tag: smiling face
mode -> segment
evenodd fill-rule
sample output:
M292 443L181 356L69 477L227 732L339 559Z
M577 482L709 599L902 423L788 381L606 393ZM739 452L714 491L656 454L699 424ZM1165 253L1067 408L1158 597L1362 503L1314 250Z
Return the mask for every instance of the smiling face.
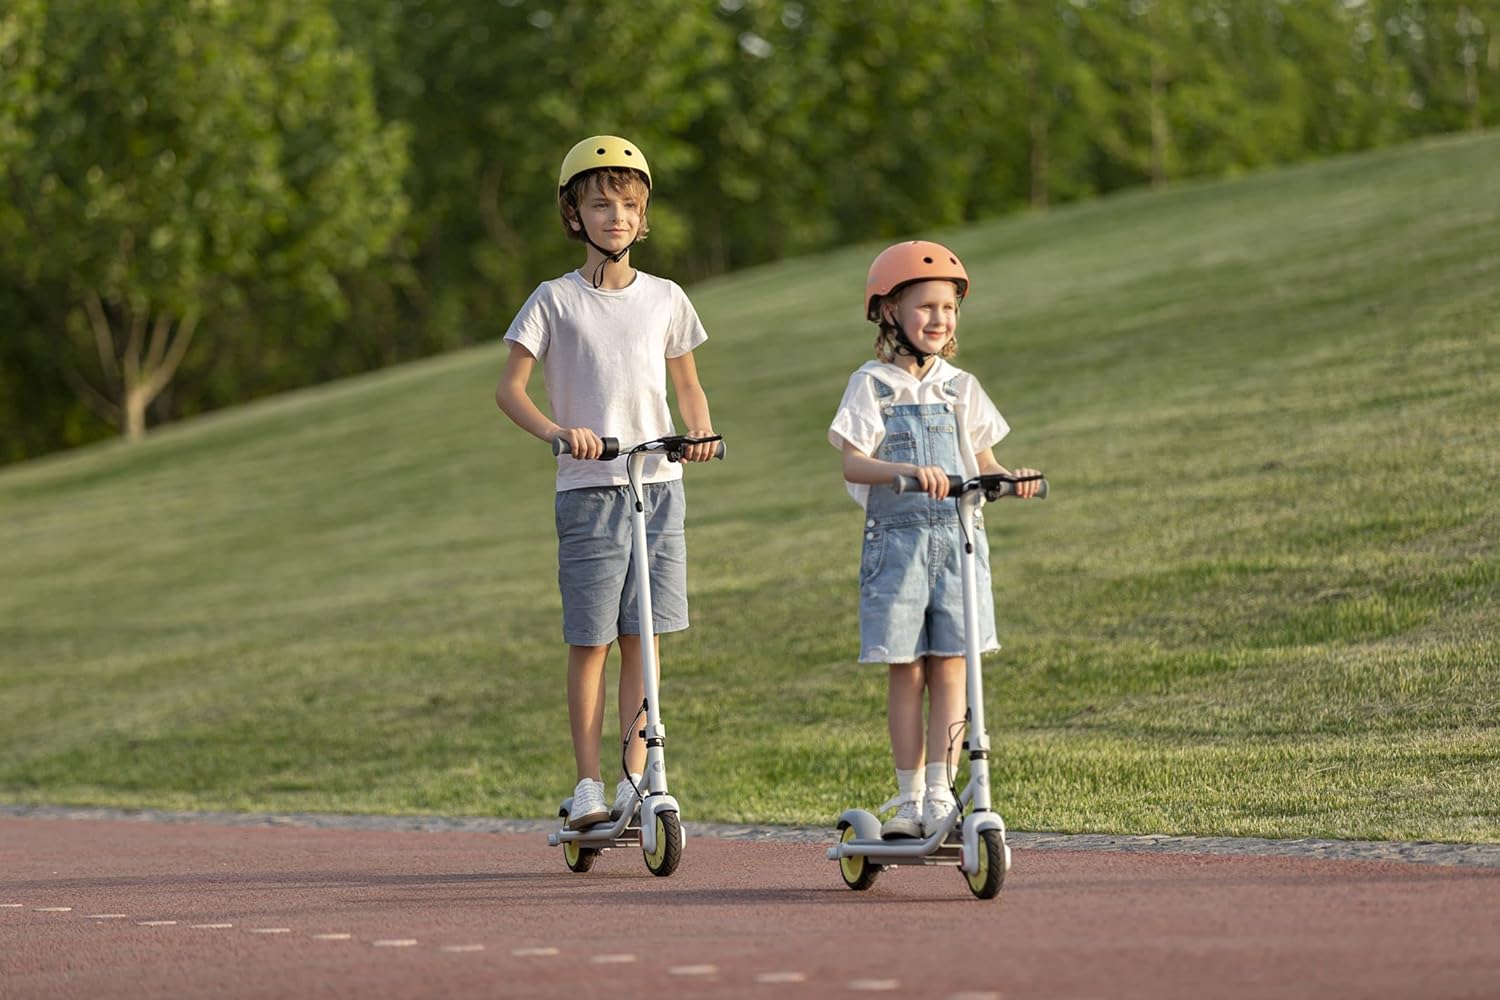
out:
M930 280L911 283L883 302L882 308L887 319L897 324L918 351L940 355L955 335L959 316L959 298L956 284L947 280Z
M645 217L649 192L645 184L633 170L598 170L582 178L568 191L563 204L564 217L573 237L580 239L585 235L607 252L615 254L649 232Z

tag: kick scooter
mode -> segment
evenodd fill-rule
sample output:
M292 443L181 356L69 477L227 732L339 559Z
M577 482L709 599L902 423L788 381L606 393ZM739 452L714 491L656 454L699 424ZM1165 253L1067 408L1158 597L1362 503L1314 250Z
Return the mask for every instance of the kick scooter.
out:
M963 745L969 757L969 781L957 798L957 806L939 828L920 839L882 840L878 817L865 809L847 809L838 819L839 844L828 849L827 858L838 861L842 878L852 890L870 889L883 867L903 865L957 865L974 895L985 900L997 896L1012 862L1002 817L990 807L989 744L984 725L983 677L981 669L975 546L976 514L984 502L1017 495L1017 483L1040 481L1035 500L1047 496L1047 483L1042 477L993 474L966 480L950 475L950 496L955 497L965 543L961 560L964 613L968 736ZM897 493L921 490L915 477L899 476L891 485Z
M664 454L669 461L679 462L686 445L717 442L715 458L723 459L725 448L721 437L697 438L673 435L640 444L627 450L627 471L634 501L632 559L636 572L643 677L645 728L622 739L622 760L630 739L637 734L645 740L647 755L642 785L635 788L635 799L620 815L582 830L567 829L566 818L572 806L572 796L562 801L558 814L564 818L563 828L547 837L549 846L562 845L566 867L575 872L589 872L600 853L614 847L630 847L640 844L647 868L655 876L668 877L677 869L685 843L678 802L668 793L664 753L665 734L660 715L658 666L655 646L647 550L647 530L641 478L647 454ZM614 460L621 452L617 438L603 437L604 450L598 460ZM570 452L566 439L553 440L553 455Z

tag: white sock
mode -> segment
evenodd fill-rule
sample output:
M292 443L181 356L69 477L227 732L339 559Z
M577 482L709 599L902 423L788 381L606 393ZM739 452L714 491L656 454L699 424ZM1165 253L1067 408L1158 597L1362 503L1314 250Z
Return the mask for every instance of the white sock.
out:
M903 799L910 799L920 802L922 798L922 787L920 783L919 771L915 769L905 770L897 768L896 773L899 793Z
M928 763L925 767L925 784L927 789L940 791L944 798L951 797L947 766L944 762Z

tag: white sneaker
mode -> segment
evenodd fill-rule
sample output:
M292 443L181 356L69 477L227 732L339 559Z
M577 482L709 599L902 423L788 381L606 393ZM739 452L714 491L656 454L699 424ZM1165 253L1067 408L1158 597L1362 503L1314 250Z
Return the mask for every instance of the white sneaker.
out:
M894 816L882 824L880 834L882 839L920 838L922 833L921 820L923 812L923 801L921 796L904 798L899 795L880 806L878 812L894 807L897 811Z
M610 814L611 819L615 819L628 811L634 813L638 805L636 786L642 781L642 775L633 773L627 778L621 778L617 784Z
M579 830L606 820L609 816L609 811L604 799L602 782L593 779L585 778L580 780L575 788L567 820L568 829Z
M929 787L924 798L921 822L923 836L931 836L946 822L957 806L950 789L946 787Z

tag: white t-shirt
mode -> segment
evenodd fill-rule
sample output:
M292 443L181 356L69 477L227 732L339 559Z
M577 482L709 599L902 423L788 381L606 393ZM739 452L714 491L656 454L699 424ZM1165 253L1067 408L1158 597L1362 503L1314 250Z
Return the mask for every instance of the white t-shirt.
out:
M894 364L870 360L851 376L828 433L829 444L841 451L846 440L866 455L874 455L885 435L882 405L953 404L960 429L958 444L965 479L980 475L976 453L996 445L1011 429L974 376L937 357L921 379ZM865 484L845 483L852 498L864 508L870 489ZM893 395L881 398L872 380L878 380L893 390ZM957 395L950 396L944 388L952 380Z
M665 359L687 354L708 338L688 297L676 283L638 270L632 284L620 290L595 288L576 271L540 284L519 310L504 338L523 347L542 363L552 418L563 427L587 427L602 436L616 437L624 448L676 433L667 399ZM557 491L628 483L624 454L610 462L576 460L566 455L558 456ZM663 482L682 478L681 467L659 455L649 455L642 470L644 482Z

